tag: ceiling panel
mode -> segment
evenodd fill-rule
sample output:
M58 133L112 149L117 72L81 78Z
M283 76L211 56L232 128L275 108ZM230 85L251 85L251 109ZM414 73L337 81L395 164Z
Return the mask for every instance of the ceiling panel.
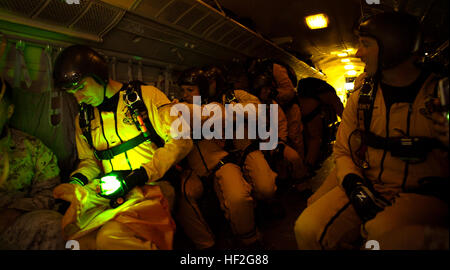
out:
M34 15L36 19L41 19L48 22L55 22L61 25L67 26L85 10L89 2L85 0L80 1L80 5L69 5L62 1L58 0L53 0L48 3L38 14Z
M174 23L187 9L191 8L193 4L192 2L188 3L183 1L177 0L179 1L174 1L169 4L161 13L157 15L157 19L160 19L166 21L170 23Z
M31 17L32 13L38 8L45 3L45 1L39 0L1 0L0 3L0 9L6 10L7 11L21 14L25 14L26 16Z
M187 29L191 28L194 24L196 22L201 18L205 16L206 15L206 11L203 9L197 6L190 10L181 18L180 18L178 22L176 22L176 25L180 26L186 29Z

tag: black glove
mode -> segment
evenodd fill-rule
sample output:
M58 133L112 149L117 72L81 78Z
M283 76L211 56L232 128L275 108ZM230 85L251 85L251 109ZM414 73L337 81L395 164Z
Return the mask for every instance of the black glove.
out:
M364 223L374 218L378 212L382 211L386 206L391 205L390 202L385 199L377 192L373 188L370 182L366 180L355 174L347 174L344 178L342 185L346 193L356 212L361 219Z
M99 191L99 195L103 197L111 200L111 206L116 207L123 202L123 197L132 189L137 186L142 186L148 181L148 177L145 169L141 167L141 168L132 171L124 177L122 172L113 172L106 175L100 179ZM114 181L113 185L108 187L108 181ZM116 200L119 198L122 198L121 202ZM105 177L112 176L113 178L109 179ZM113 186L113 190L109 189Z

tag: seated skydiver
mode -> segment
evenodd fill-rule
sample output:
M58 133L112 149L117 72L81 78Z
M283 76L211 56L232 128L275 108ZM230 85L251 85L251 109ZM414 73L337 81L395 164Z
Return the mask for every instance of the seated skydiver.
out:
M278 106L278 145L276 149L269 151L265 151L268 155L269 162L278 174L278 186L282 185L287 186L295 186L300 191L310 190L310 185L305 178L307 170L303 160L298 152L292 147L288 138L288 123L284 112L280 106ZM273 99L277 94L276 86L273 77L269 74L259 74L251 79L252 85L252 93L260 99L262 103L267 105L274 104L279 104ZM302 189L300 189L299 185L302 185Z
M301 106L298 102L296 89L297 81L297 77L295 72L289 65L273 59L267 58L259 58L250 60L249 61L248 72L251 78L261 74L265 74L272 77L274 80L276 90L276 94L273 98L281 107L286 116L287 122L288 134L287 141L297 152L303 161L305 157L304 133L304 126L302 120L302 111ZM302 190L302 185L300 185L298 189Z
M252 197L252 187L244 178L236 157L223 149L223 139L207 138L194 139L194 147L187 157L188 167L182 178L180 199L178 197L178 212L177 217L184 231L198 249L217 249L214 233L204 216L198 201L203 198L205 192L215 192L226 219L227 219L236 242L235 246L243 248L256 248L260 246L261 237L255 225L254 210L254 201ZM189 112L186 121L190 123L193 130L192 122L197 121L202 124L215 118L223 123L223 105L215 100L215 87L210 89L207 75L201 69L191 68L183 72L179 78L178 83L182 87L183 95L180 105L189 105ZM195 97L201 101L201 106L194 103ZM208 115L200 114L205 110L209 111ZM216 112L210 117L212 110Z
M59 170L56 156L39 139L18 130L9 127L8 123L14 112L14 106L12 98L12 87L1 77L0 88L0 249L29 250L43 250L64 249L65 242L61 234L61 225L62 215L56 211L56 206L52 191L60 182Z
M170 101L161 91L154 87L131 82L124 84L109 78L107 63L101 54L86 46L74 45L63 50L56 60L53 74L56 88L73 94L80 106L80 113L75 122L76 130L75 138L80 162L71 176L70 182L59 186L54 191L54 196L71 202L63 220L63 232L66 239L78 240L82 249L171 249L175 225L170 212L174 197L173 189L165 177L170 168L185 157L192 148L192 141L188 139L178 139L171 132L172 123L179 118L170 115Z
M448 249L448 142L442 136L448 136L448 121L434 109L433 103L436 97L440 78L418 65L420 42L420 23L417 17L405 13L387 12L377 14L363 20L358 27L359 47L356 55L366 63L366 77L362 86L351 95L343 113L342 123L339 127L334 152L336 162L335 179L338 185L309 205L297 219L294 230L299 249L332 249L365 248L364 241L377 241L380 249ZM446 124L447 131L443 132Z
M330 85L324 81L316 78L309 77L300 80L298 84L298 98L302 114L302 120L304 128L303 132L305 145L305 163L308 167L310 171L316 170L321 164L331 153L331 143L334 139L336 130L337 116L342 117L343 105L336 93L335 89Z
M262 141L258 138L254 139L249 139L249 126L244 125L244 139L238 139L226 140L225 149L230 152L236 152L240 156L239 161L244 173L244 176L253 188L253 195L257 202L258 208L258 220L263 221L274 218L280 218L284 216L284 212L276 196L276 192L277 188L276 183L277 174L272 170L263 153L260 149ZM248 72L238 66L236 69L225 75L227 82L234 85L223 89L217 89L219 98L224 106L234 106L236 109L235 125L239 117L244 120L259 118L258 105L262 105L259 99L255 95L250 94L249 85L250 80ZM270 141L277 141L279 136L269 135ZM270 121L265 121L266 128L271 124ZM243 86L245 89L236 88L233 86ZM270 130L269 133L278 132L278 130ZM241 108L235 107L241 105Z

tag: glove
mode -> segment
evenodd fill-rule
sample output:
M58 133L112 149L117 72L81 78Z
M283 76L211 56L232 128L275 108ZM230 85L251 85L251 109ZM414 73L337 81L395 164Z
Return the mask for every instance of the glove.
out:
M69 182L71 184L75 184L83 186L89 183L87 177L80 173L75 173L71 178Z
M115 201L116 199L124 197L130 190L137 186L142 186L148 181L148 177L145 169L141 167L142 168L134 170L123 178L123 172L118 171L110 173L104 176L100 180L100 184L97 190L100 196Z
M377 192L373 188L370 182L366 180L355 174L347 174L344 178L342 185L346 193L356 212L361 219L364 223L374 218L378 212L382 211L386 206L391 205L391 203L385 199Z

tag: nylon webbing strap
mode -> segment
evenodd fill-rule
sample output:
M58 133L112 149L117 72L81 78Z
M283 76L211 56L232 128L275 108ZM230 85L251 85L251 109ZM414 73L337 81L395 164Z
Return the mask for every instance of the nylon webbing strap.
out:
M94 153L95 157L99 160L108 160L112 159L116 156L125 152L139 145L149 139L147 137L146 139L142 133L140 135L128 141L116 146L106 150L98 151L94 151Z
M155 129L148 116L148 112L146 107L142 99L139 101L134 103L132 106L138 109L138 111L142 112L146 111L147 115L143 120L144 120L145 127L146 127L149 133L150 138L149 139L159 147L163 147L165 143L163 139L158 135ZM136 91L139 96L139 98L142 94L141 86L140 82L135 81L131 81L126 87L127 91L126 95L128 95L131 91L130 87L129 86Z
M360 91L358 103L358 117L359 123L359 129L361 120L364 127L365 131L370 131L370 127L372 116L373 109L376 96L377 92L377 85L372 78L366 78ZM362 112L362 115L359 114Z
M228 155L222 158L215 167L211 169L211 174L215 174L218 170L226 164L229 163L236 163L236 157L232 154L228 154Z
M414 144L415 150L420 151L425 153L429 152L434 149L445 149L445 146L438 140L434 138L422 137L395 137L385 138L377 135L371 132L365 132L364 134L367 145L372 147L376 149L382 149L390 151L395 150L403 148L410 148Z
M95 149L93 145L93 143L91 131L91 126L90 122L94 117L93 107L82 102L79 106L79 125L82 131L83 135L86 139L88 143L91 147Z

